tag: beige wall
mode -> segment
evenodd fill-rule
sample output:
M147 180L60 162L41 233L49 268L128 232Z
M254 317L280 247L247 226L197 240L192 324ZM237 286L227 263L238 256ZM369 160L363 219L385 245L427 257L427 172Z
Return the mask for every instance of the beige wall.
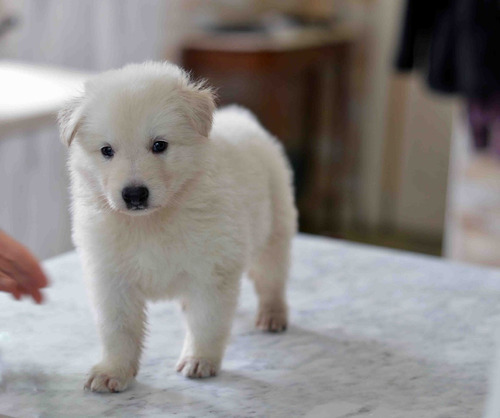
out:
M395 224L398 229L430 236L441 236L443 232L446 205L447 180L450 143L452 131L452 99L429 92L419 77L412 77L409 81L409 93L406 105L406 119L404 129L402 162L400 176L400 187L395 216Z
M349 10L351 17L360 22L361 31L355 55L354 70L357 76L355 116L356 124L356 132L359 137L360 148L359 153L359 195L357 199L358 205L356 209L359 222L372 228L376 227L380 224L381 188L381 178L386 125L388 96L390 77L393 72L392 65L395 41L398 29L400 3L392 0L380 0L369 2L352 2Z
M401 76L395 73L393 64L400 28L400 18L404 3L391 0L374 0L370 1L356 1L349 4L350 15L362 22L362 32L356 48L355 62L357 79L355 102L355 114L360 145L359 156L359 181L357 216L358 221L373 231L381 227L412 234L440 237L443 231L445 208L449 147L452 119L452 100L429 92L418 75Z

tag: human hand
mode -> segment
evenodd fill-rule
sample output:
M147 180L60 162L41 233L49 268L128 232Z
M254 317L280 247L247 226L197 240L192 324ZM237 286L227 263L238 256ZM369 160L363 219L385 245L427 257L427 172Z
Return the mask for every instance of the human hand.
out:
M43 302L43 296L40 289L47 286L48 280L41 268L38 261L28 249L0 230L0 291L5 291L11 293L17 301L24 295L29 295L38 303Z

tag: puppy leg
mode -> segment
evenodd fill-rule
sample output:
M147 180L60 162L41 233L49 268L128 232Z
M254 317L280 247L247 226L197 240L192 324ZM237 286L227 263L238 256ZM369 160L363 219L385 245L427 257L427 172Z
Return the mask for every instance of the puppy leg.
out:
M240 272L236 274L220 274L211 281L211 286L197 289L184 297L182 303L187 325L187 331L181 356L176 367L177 371L190 378L200 378L214 376L218 373L231 328L233 317L237 302L239 288Z
M108 288L93 289L93 300L97 315L97 320L100 336L103 346L103 360L91 369L89 377L85 385L86 389L96 392L120 392L126 389L137 373L145 329L145 304L143 298L119 286L114 286L112 291L108 283Z
M290 245L291 239L283 235L275 235L270 240L266 247L255 261L249 272L249 276L253 281L259 300L258 314L256 320L256 326L260 329L271 332L280 332L286 330L288 312L286 301L286 282L288 277L289 267Z

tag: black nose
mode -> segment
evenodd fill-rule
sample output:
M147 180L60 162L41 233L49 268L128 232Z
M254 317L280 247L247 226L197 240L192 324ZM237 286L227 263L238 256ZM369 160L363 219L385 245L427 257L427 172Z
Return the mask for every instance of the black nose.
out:
M147 206L147 202L149 194L148 188L141 186L125 187L122 191L122 197L126 204L128 209L143 209Z

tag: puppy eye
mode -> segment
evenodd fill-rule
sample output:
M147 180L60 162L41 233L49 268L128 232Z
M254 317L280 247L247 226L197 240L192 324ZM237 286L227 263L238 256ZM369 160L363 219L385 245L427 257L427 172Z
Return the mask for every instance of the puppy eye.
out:
M113 157L114 153L114 151L111 146L106 146L101 148L101 152L103 156L109 159L109 158Z
M155 141L152 147L152 152L155 153L163 153L168 147L168 143L165 141Z

